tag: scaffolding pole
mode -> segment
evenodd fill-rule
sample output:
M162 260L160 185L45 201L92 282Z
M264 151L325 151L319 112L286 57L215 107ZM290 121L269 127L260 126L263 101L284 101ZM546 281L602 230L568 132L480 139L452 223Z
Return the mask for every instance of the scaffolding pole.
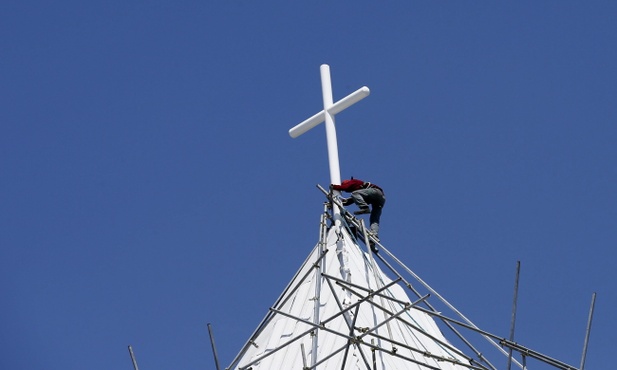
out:
M210 323L208 323L207 326L211 343L215 364L217 370L220 370L219 362L214 339L213 334L212 328Z
M583 349L582 357L580 366L580 370L584 370L588 345L590 334L593 316L595 304L596 295L595 291L592 295L592 299L589 314L587 327L586 332Z
M512 315L511 319L510 332L509 340L514 342L514 337L516 318L517 309L518 291L520 271L520 261L517 261L515 280L513 301L512 310ZM509 370L511 369L512 357L513 350L510 347L508 356L507 369Z
M131 345L129 345L128 348L129 353L131 358L134 369L135 370L139 370L138 367L136 359L134 355L133 350Z

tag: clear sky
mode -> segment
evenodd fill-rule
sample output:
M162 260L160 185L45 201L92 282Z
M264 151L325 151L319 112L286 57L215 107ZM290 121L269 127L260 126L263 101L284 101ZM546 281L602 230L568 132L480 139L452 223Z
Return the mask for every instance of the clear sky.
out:
M380 235L382 243L482 329L508 337L516 262L521 261L516 341L573 365L579 365L592 292L598 293L587 364L591 370L613 366L616 325L617 169L617 1L426 2L416 1L291 2L287 1L55 1L4 0L0 6L0 363L1 369L133 369L126 346L132 345L141 369L214 369L206 323L212 323L221 364L228 365L317 242L323 197L314 185L330 182L323 125L293 140L287 130L322 109L319 65L330 64L335 101L366 84L372 95L336 117L342 174L378 183L387 194Z

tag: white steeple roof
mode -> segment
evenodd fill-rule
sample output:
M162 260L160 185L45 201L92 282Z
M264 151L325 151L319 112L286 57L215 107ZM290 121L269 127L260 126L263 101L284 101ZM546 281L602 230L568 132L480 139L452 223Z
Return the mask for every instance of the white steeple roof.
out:
M446 340L433 319L427 314L414 308L414 301L410 300L402 286L388 277L377 265L371 254L364 252L346 228L333 226L324 235L325 245L318 243L293 279L234 362L233 369L243 369L264 370L316 368L322 370L361 369L461 369L469 367L470 361Z

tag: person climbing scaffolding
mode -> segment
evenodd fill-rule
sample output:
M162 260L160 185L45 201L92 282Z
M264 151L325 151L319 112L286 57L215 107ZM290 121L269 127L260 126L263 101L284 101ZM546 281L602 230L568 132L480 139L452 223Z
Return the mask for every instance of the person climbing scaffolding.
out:
M370 213L369 219L371 232L377 237L379 229L379 224L383 206L386 200L383 190L377 185L351 177L351 179L342 181L341 185L331 184L330 189L351 193L350 197L341 199L343 205L347 206L354 203L360 208L353 213L357 215Z

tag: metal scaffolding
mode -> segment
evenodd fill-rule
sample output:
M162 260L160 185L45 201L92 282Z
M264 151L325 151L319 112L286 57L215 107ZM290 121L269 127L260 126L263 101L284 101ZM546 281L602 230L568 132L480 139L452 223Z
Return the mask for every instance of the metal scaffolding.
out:
M226 369L242 370L275 369L281 368L294 369L293 358L297 359L298 369L355 369L378 370L389 368L394 364L400 369L455 369L494 370L498 369L478 348L488 342L497 353L521 369L527 369L527 359L537 360L558 369L569 370L582 370L514 342L512 333L509 339L492 334L479 328L388 250L364 225L363 221L346 210L336 196L319 187L328 198L320 222L320 238L315 248L237 356ZM362 252L366 266L366 275L357 281L371 280L369 284L352 282L348 275L349 271L341 246L360 249L360 242L365 245L366 251ZM460 348L454 345L431 327L419 322L414 315L423 315L441 324L452 332L453 338L461 343ZM291 304L312 280L312 308L308 311L290 309ZM327 254L337 253L341 269L335 274L326 268ZM326 294L334 300L336 309L327 313L323 310ZM417 299L412 300L393 293L395 287L406 291ZM284 335L271 327L279 324L284 317L287 330ZM359 323L368 308L371 313L371 324ZM471 344L471 332L484 339L484 344ZM445 314L435 308L435 303L447 308L451 314ZM341 214L341 226L336 226L333 214ZM513 352L520 355L520 361L514 358ZM387 277L379 266L390 272ZM414 337L409 342L404 336ZM426 349L430 343L433 351Z

